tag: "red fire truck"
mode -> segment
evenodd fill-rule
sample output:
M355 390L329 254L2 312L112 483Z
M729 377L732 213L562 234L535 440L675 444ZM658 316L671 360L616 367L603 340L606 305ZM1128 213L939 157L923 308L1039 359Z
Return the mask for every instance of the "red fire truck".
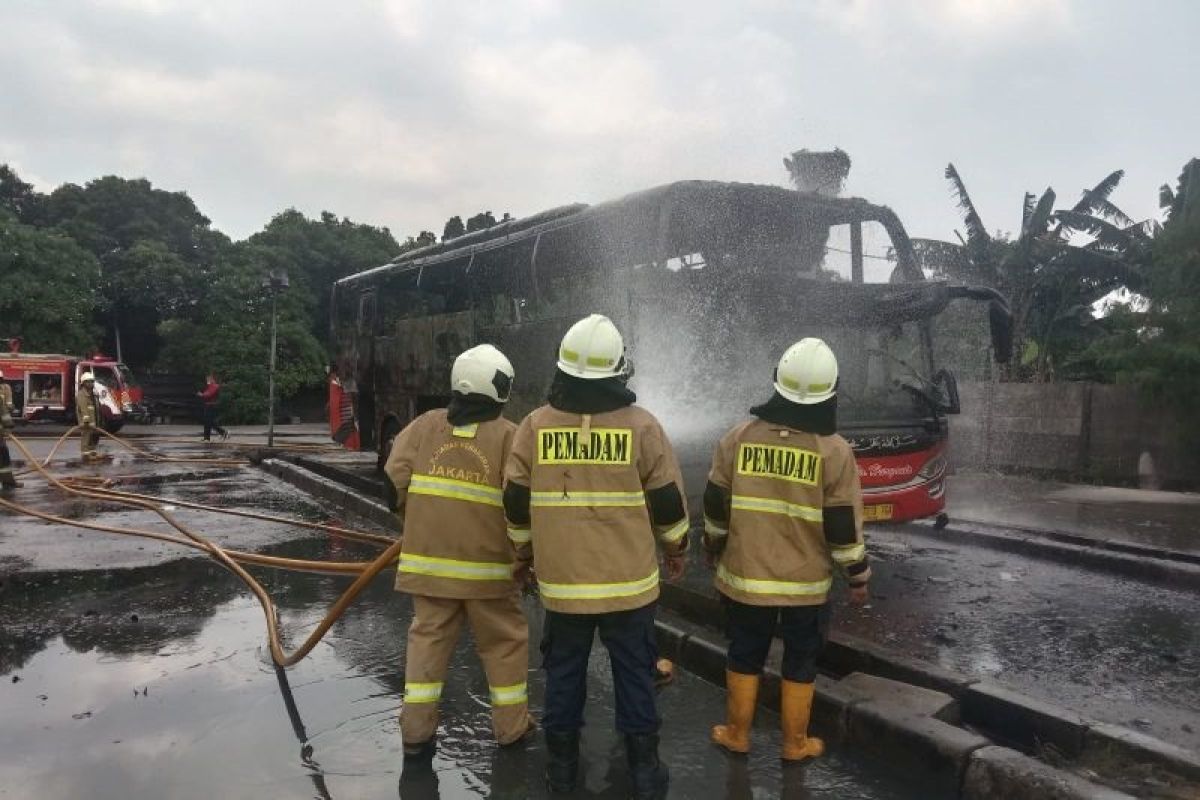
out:
M0 370L4 374L2 380L11 387L17 418L28 421L47 420L75 421L75 394L81 374L88 372L93 373L102 425L106 431L115 432L129 419L137 416L143 405L142 389L134 383L132 374L125 364L98 354L89 358L59 354L36 354L19 352L19 340L10 340L8 353L0 354Z

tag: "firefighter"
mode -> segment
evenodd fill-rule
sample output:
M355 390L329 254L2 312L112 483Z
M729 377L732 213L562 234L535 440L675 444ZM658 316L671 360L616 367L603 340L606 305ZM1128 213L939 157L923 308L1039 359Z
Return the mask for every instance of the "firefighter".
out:
M4 380L3 370L0 370L0 490L19 488L23 485L15 479L10 455L7 445L7 432L14 426L13 417L14 410L11 388Z
M750 732L761 674L773 636L778 634L784 645L781 692L782 759L795 762L823 754L823 741L807 735L816 677L816 658L826 638L830 614L827 602L834 563L846 574L852 603L866 603L870 573L862 531L862 495L852 447L836 432L837 360L821 339L806 338L788 348L777 365L772 399L749 410L754 418L731 429L717 444L704 496L705 548L726 613L727 639L727 722L712 729L712 741L735 753L749 752Z
M660 579L654 539L662 545L669 580L683 575L688 525L678 464L662 427L650 413L634 405L637 396L625 386L629 375L621 333L606 316L594 314L573 325L562 339L548 403L533 411L518 427L506 472L505 509L519 562L536 566L536 580L546 612L541 647L546 684L543 720L548 753L547 782L553 792L570 792L576 784L588 662L596 631L611 657L616 708L616 727L624 736L635 798L653 798L665 796L669 775L658 754L660 720L655 699L655 609Z
M448 408L429 411L417 418L398 435L384 469L395 491L392 501L402 519L404 542L397 573L396 589L413 595L414 614L407 639L404 702L400 719L406 764L426 766L434 754L439 702L449 661L464 622L470 625L489 685L495 738L502 746L517 742L535 728L527 705L528 627L520 602L513 552L506 535L501 486L515 424L501 416L510 393L514 372L509 360L494 346L483 344L466 351L456 358L451 371L452 398Z
M99 434L95 428L101 421L94 389L94 375L90 372L84 372L80 378L80 384L75 397L76 416L77 424L82 428L80 435L81 459L86 462L100 458L98 451Z

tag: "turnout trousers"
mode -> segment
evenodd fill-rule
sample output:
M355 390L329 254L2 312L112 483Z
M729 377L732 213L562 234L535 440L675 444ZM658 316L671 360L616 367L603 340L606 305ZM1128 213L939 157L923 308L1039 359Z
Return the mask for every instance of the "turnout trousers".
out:
M499 744L509 744L521 738L532 724L528 712L527 678L528 668L528 624L516 593L510 597L483 599L452 599L413 595L414 614L407 638L404 702L400 716L404 744L422 744L434 738L439 718L438 707L447 670L464 622L469 624L489 683L494 733Z
M94 426L83 428L80 432L80 447L81 457L85 460L93 457L98 456L98 446L100 435Z
M655 671L657 652L654 624L655 603L637 609L597 614L575 614L546 611L541 649L546 680L545 705L542 723L547 732L568 732L582 728L588 664L594 637L597 631L610 657L615 698L617 731L627 734L645 734L657 732L660 724L656 706Z
M4 431L0 429L0 486L11 487L15 487L16 485L11 459L7 444L7 437Z
M750 675L762 674L773 636L778 635L785 646L780 676L785 680L802 683L814 682L817 673L816 660L827 638L830 621L830 608L828 603L815 606L757 606L741 603L722 595L721 599L726 613L726 634L729 641L727 667L732 672Z

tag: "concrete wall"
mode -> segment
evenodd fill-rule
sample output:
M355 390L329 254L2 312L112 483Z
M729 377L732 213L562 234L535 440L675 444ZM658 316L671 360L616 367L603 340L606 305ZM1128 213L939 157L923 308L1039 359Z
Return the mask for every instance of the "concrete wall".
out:
M998 383L966 383L959 385L963 414L951 418L951 461L957 467L1039 472L1070 479L1132 485L1137 483L1139 455L1144 451L1151 453L1164 488L1196 488L1200 483L1200 459L1195 442L1188 442L1176 417L1144 402L1132 387L1081 383L1034 384Z

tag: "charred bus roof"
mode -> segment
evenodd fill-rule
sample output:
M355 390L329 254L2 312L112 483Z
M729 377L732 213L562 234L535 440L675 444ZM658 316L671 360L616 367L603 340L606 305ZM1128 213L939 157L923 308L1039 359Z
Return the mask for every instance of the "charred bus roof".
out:
M666 258L679 250L676 241L686 237L713 242L741 237L750 225L765 220L782 230L795 227L798 220L822 228L845 224L877 222L887 230L894 248L898 267L909 281L923 281L923 276L916 263L910 240L898 218L888 207L873 204L859 198L836 198L769 185L694 180L671 183L593 205L575 204L561 206L527 217L509 220L450 240L404 253L386 264L337 280L335 287L348 287L392 273L463 259L535 238L550 232L591 223L622 232L621 239L655 242Z

